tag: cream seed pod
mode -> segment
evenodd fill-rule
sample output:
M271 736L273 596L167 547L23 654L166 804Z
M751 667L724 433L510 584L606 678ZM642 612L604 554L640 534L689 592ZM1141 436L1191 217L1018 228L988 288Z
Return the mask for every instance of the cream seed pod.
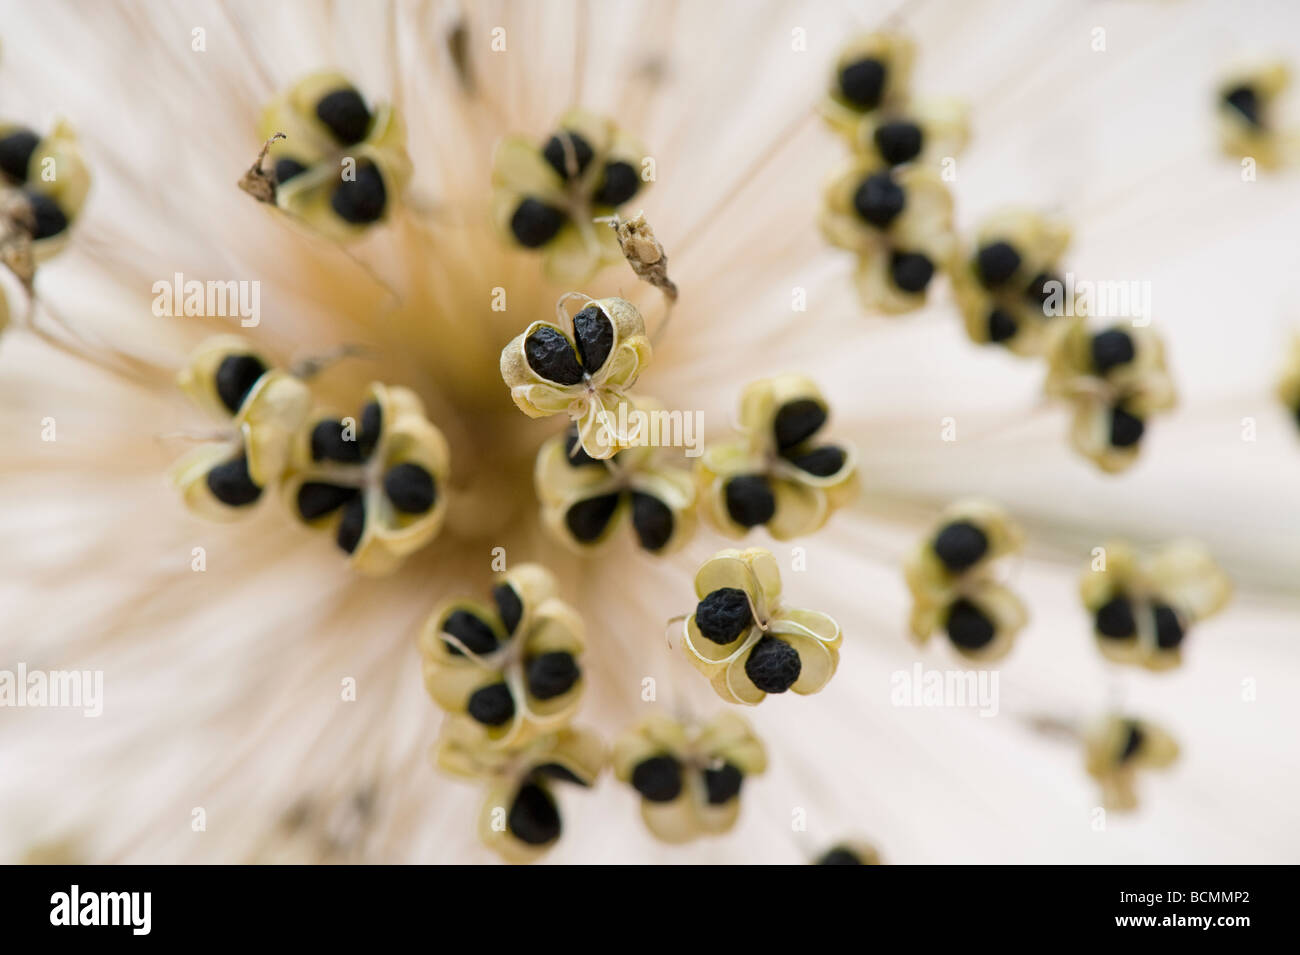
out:
M1285 62L1274 61L1241 68L1230 75L1219 84L1217 108L1218 131L1224 153L1234 159L1250 158L1265 169L1278 168L1296 157L1296 134L1292 131L1283 132L1276 127L1275 104L1290 84L1290 72Z
M965 103L954 99L936 99L909 104L899 109L881 109L870 112L862 117L853 138L854 150L876 166L889 167L910 163L937 170L944 159L958 155L964 148L969 138L968 109Z
M473 600L457 599L440 606L426 621L419 638L425 686L436 703L468 726L470 737L495 747L517 746L544 731L552 731L567 723L577 708L585 687L578 660L584 648L584 627L576 611L558 598L554 576L537 564L523 564L497 577L492 592L494 608Z
M202 517L227 521L243 515L261 498L264 488L280 479L288 461L293 436L307 416L312 399L305 383L277 368L242 337L222 335L203 342L177 377L178 386L201 408L223 423L214 440L197 447L173 466L170 479L179 490L188 509Z
M1162 341L1151 328L1119 324L1094 333L1082 318L1068 319L1060 334L1053 337L1048 353L1048 372L1044 386L1048 396L1066 400L1073 408L1070 444L1109 474L1122 471L1135 464L1148 419L1155 413L1172 409L1176 403L1175 389L1166 368Z
M783 607L780 603L781 585L778 563L769 551L754 548L742 551L733 549L720 551L700 568L694 581L698 605L684 623L684 647L689 660L709 679L716 693L727 702L757 705L769 694L790 691L803 695L819 692L829 681L838 664L842 633L836 620L819 611Z
M1287 359L1276 392L1279 399L1283 404L1293 422L1300 428L1300 335L1293 337L1287 356Z
M572 110L560 118L556 132L540 147L524 136L508 136L496 150L492 175L494 219L504 239L519 247L542 252L546 276L559 285L573 285L585 282L600 268L623 260L616 234L593 220L610 216L648 185L641 173L645 149L610 120L584 110Z
M1114 541L1102 548L1105 564L1098 565L1096 557L1083 573L1079 587L1084 604L1094 620L1094 631L1101 654L1114 662L1139 665L1151 670L1165 670L1181 665L1184 640L1191 625L1218 612L1231 597L1231 584L1204 546L1192 541L1178 541L1167 545L1149 557L1142 557L1126 542Z
M980 224L972 248L960 250L950 269L954 292L970 339L981 344L998 344L1021 356L1041 355L1047 348L1053 317L1079 314L1076 301L1067 302L1065 283L1060 277L1059 262L1070 242L1070 230L1062 220L1030 209L1008 208L995 213Z
M904 566L905 579L914 601L909 628L918 642L924 644L936 630L943 628L955 650L966 658L979 662L990 662L1005 656L1028 617L1021 600L996 580L994 563L1001 557L1019 551L1023 545L1023 534L1000 507L987 501L972 500L957 503L946 509L936 527L918 546Z
M817 858L814 864L819 865L883 865L878 850L870 844L860 840L839 841Z
M776 540L788 540L821 529L833 511L854 499L858 491L855 449L844 443L823 443L819 437L829 417L829 407L815 384L803 375L787 374L750 383L741 395L739 418L743 435L738 439L709 446L696 465L701 509L710 523L727 535L739 538L756 526L764 526Z
M891 169L866 158L857 158L832 178L824 194L819 226L828 242L857 254L855 284L864 307L898 315L924 306L927 292L937 271L950 261L955 245L952 229L952 198L945 184L934 170L915 165Z
M1108 809L1124 811L1137 809L1138 801L1135 785L1137 770L1142 768L1165 769L1175 762L1179 754L1178 744L1167 732L1151 723L1116 715L1108 715L1087 728L1084 741L1086 770L1101 786L1103 805Z
M369 105L346 77L333 71L308 75L270 102L263 112L259 128L263 141L284 134L268 147L273 166L275 204L325 236L341 241L353 239L389 216L411 176L412 166L406 151L406 131L397 110L389 104Z
M558 323L536 321L501 350L500 371L516 405L529 417L538 418L563 413L576 423L582 449L592 458L604 460L640 441L631 413L633 406L625 396L651 358L652 350L640 312L626 300L616 297L594 300L573 292L562 297L556 306ZM582 298L587 305L567 321L566 302L573 297Z
M444 435L427 419L419 396L404 387L370 384L366 402L358 418L341 418L318 410L297 434L283 488L286 503L296 518L313 529L330 531L352 567L366 576L386 575L439 534L446 513L450 455Z
M641 815L647 827L658 838L669 843L683 843L705 835L716 835L729 831L739 818L741 789L745 778L765 772L767 763L765 749L746 720L732 712L724 712L704 725L687 725L663 715L650 716L623 734L613 745L612 768L618 780L629 784L641 795Z
M842 49L834 65L828 91L820 106L821 113L831 128L852 143L864 117L879 109L894 109L906 103L915 51L913 42L901 34L885 32L875 32L857 36Z
M66 244L72 224L81 211L90 186L90 177L75 132L67 121L58 121L49 134L43 137L23 126L0 122L0 183L3 193L0 203L0 215L3 219L4 264L9 265L24 282L30 283L35 265L50 258Z
M626 515L642 550L663 556L678 549L690 539L696 527L694 482L690 471L662 463L654 448L645 446L624 450L607 461L594 460L580 448L576 426L570 425L566 432L546 441L538 452L534 478L536 492L541 503L543 523L555 538L579 552L591 550L607 542ZM644 398L635 400L639 410L659 406Z
M568 728L544 735L517 749L484 749L473 736L464 734L464 724L455 724L445 729L436 752L436 765L445 772L467 779L486 782L487 787L477 829L483 843L510 863L531 863L557 843L564 829L553 787L556 782L572 783L588 789L595 783L608 758L599 736L586 730Z

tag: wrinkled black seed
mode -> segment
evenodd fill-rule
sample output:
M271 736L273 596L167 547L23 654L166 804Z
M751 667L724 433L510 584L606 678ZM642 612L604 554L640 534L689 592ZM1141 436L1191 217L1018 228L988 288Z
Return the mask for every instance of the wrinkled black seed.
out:
M631 777L631 784L646 800L659 803L670 802L679 796L682 790L682 767L678 760L669 755L658 755L643 760L634 767Z
M572 131L564 131L562 139L562 134L553 135L543 147L543 156L549 165L564 179L575 178L585 172L593 157L592 146L579 134ZM570 143L572 147L572 156L576 163L576 173L570 175L569 165Z
M862 860L852 851L844 847L837 846L829 850L817 860L816 865L863 865Z
M500 583L493 588L492 595L507 636L513 634L523 614L523 604L518 594L509 583Z
M596 373L604 364L613 348L614 338L614 325L599 306L590 305L575 315L573 321L575 342L582 367L590 374Z
M592 457L581 447L579 434L576 425L572 425L566 430L565 441L565 449L566 459L571 467L579 467L591 465L601 466L600 461Z
M846 100L863 111L873 109L880 103L886 78L886 67L876 58L865 58L844 66L839 73L839 85L841 93Z
M529 781L520 787L508 814L507 827L516 838L529 845L545 845L560 837L562 826L557 806L547 791L536 783Z
M1185 635L1182 623L1176 611L1167 605L1157 603L1153 608L1155 621L1156 639L1157 646L1162 649L1173 649L1178 647L1183 640Z
M1132 721L1127 721L1125 738L1123 747L1119 755L1119 763L1126 762L1138 753L1144 743L1145 735L1137 723Z
M345 436L345 426L341 421L327 419L319 422L314 426L310 441L312 461L328 460L345 463L358 463L361 459L361 449L354 430L351 439Z
M886 228L904 209L906 202L904 190L892 178L888 172L879 172L871 175L864 179L855 192L853 201L854 207L859 216L869 223L881 229Z
M781 693L789 689L799 678L802 666L798 653L791 645L777 638L765 635L755 644L745 663L745 673L758 689L768 693Z
M20 184L26 181L32 155L39 144L39 138L32 130L20 129L12 132L0 139L0 171L15 184Z
M350 554L356 549L364 533L366 516L364 500L362 496L358 495L352 499L344 506L340 523L337 531L336 542L341 549Z
M531 658L526 665L526 679L529 692L535 699L548 700L568 692L580 677L580 670L573 656L569 653L561 651L553 651Z
M490 626L484 621L468 611L458 609L452 612L443 624L441 629L461 642L470 652L480 656L490 654L498 648L498 641ZM452 655L463 656L461 649L450 642L443 642Z
M606 164L603 182L593 197L594 203L602 205L617 206L631 199L639 189L640 179L634 167L627 162L615 161Z
M741 770L732 764L727 763L720 767L704 769L703 773L707 796L707 800L710 805L722 805L739 794L744 778Z
M34 218L34 227L31 234L34 241L48 238L63 232L68 226L68 220L59 205L50 197L43 193L27 190L26 197Z
M1064 282L1057 276L1049 272L1042 272L1035 276L1030 282L1026 290L1026 299L1038 306L1040 311L1044 309L1054 292L1062 296L1061 307L1064 308Z
M277 184L282 184L305 171L307 167L295 159L285 157L277 160L274 168Z
M361 458L365 459L369 457L381 438L383 426L383 413L381 405L376 401L371 401L366 404L362 410L357 435L357 442L359 446Z
M989 314L987 322L989 341L997 343L1004 342L1014 337L1018 331L1018 324L1012 315L1000 307L994 307Z
M978 607L964 598L959 598L950 606L946 623L946 627L949 638L956 646L968 649L979 649L993 640L995 632L994 624Z
M1100 375L1105 375L1115 367L1132 361L1135 356L1135 348L1131 335L1119 329L1108 329L1093 336L1090 345L1091 356L1094 369Z
M600 537L608 525L621 498L617 492L580 501L570 507L565 515L565 522L571 534L580 542L589 543Z
M959 573L973 566L987 554L989 546L988 538L981 528L968 521L960 520L951 522L944 526L936 536L933 545L934 552L950 572Z
M257 357L246 354L238 354L225 357L218 366L215 377L216 391L223 405L233 414L237 414L249 392L266 372L267 368Z
M533 775L566 782L586 787L590 784L565 765L555 762L538 765L532 770Z
M371 125L371 114L359 93L353 88L344 88L325 94L316 105L316 114L341 144L352 145L364 139Z
M1123 639L1133 637L1136 632L1136 624L1130 599L1122 595L1117 595L1099 608L1095 616L1095 628L1101 636L1112 639Z
M229 506L242 506L257 501L263 489L254 483L248 470L246 457L242 456L214 467L206 474L206 481L209 489L216 499Z
M1145 428L1144 420L1117 406L1111 412L1110 444L1115 447L1130 447L1136 445L1143 435Z
M386 495L398 511L409 514L423 514L432 508L436 499L436 487L432 476L425 468L412 462L404 462L390 469L384 476L384 489Z
M545 379L564 385L578 384L583 379L583 370L573 346L566 337L557 330L548 326L539 326L525 341L525 357L532 370Z
M797 446L812 437L827 421L827 413L823 405L815 400L806 398L787 402L778 409L774 417L773 432L779 450L783 452Z
M802 470L818 477L829 477L839 472L844 464L846 456L842 449L834 446L823 446L801 455L788 458L791 463Z
M558 234L564 223L564 215L562 211L533 198L526 198L518 206L511 219L510 228L517 241L523 246L529 248L537 248L552 240Z
M910 293L919 293L924 291L933 277L935 269L931 260L922 253L895 252L891 254L890 270L893 281L901 289Z
M480 688L470 696L467 706L467 712L475 721L488 726L500 726L510 721L515 715L515 703L507 685L503 682Z
M654 496L633 490L631 494L631 517L634 529L643 548L650 551L657 551L664 547L672 536L674 525L674 518L670 508Z
M910 161L920 154L923 144L923 133L918 125L905 121L894 121L879 125L875 130L873 138L878 151L884 160L891 165L896 165Z
M340 181L331 198L331 207L345 221L356 224L368 224L379 220L384 213L386 202L386 189L382 174L374 164L359 165L354 179Z
M729 516L736 523L744 527L753 527L767 523L773 517L775 510L775 497L767 479L761 475L743 475L731 479L725 486L725 500Z
M976 268L981 282L987 287L999 286L1009 280L1019 267L1022 258L1012 245L1004 241L996 241L980 248L977 253Z
M752 624L753 616L748 597L744 591L738 588L724 587L711 592L698 602L695 616L696 624L702 635L713 642L723 645L733 642Z
M1238 111L1251 125L1260 126L1258 95L1254 89L1246 84L1232 88L1223 94L1223 101Z
M296 500L297 510L304 521L312 521L332 512L345 504L358 494L358 489L345 487L318 482L305 482L299 487Z

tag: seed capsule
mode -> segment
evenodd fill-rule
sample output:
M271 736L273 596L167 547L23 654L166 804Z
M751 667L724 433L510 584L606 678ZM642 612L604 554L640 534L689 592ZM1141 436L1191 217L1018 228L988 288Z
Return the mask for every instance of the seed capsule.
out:
M905 105L915 52L913 43L906 37L895 33L877 32L856 37L843 48L832 67L827 94L820 106L821 113L831 128L852 142L863 119L877 111L888 111Z
M1085 734L1085 765L1088 773L1100 784L1103 804L1108 810L1127 811L1137 808L1136 775L1140 768L1164 769L1175 762L1179 754L1178 744L1167 732L1150 722L1111 713L1089 726Z
M960 154L969 139L968 108L958 100L944 99L917 102L869 112L860 119L852 135L852 144L856 152L871 162L884 167L895 167L907 164L936 168L942 162Z
M1278 129L1274 116L1274 104L1290 85L1290 71L1283 60L1246 65L1225 77L1218 87L1216 108L1219 137L1224 154L1236 162L1248 156L1265 169L1277 168L1294 161L1293 145L1294 131Z
M0 250L3 262L26 284L31 284L37 264L46 261L62 249L69 239L70 227L80 214L90 187L90 175L74 130L66 121L59 121L44 137L27 127L0 121L0 186L7 187L0 208ZM0 300L0 330L4 328L6 307Z
M878 865L882 864L879 854L875 847L863 841L854 840L837 843L817 858L814 864L819 865Z

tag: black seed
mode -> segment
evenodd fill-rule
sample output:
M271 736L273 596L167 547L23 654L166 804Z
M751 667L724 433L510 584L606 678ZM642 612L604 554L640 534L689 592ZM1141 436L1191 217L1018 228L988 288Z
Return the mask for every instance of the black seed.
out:
M775 513L775 498L766 478L761 475L743 475L731 479L725 486L725 497L728 514L733 521L744 527L751 527L767 523Z
M896 165L910 161L918 156L922 149L923 141L922 130L916 124L905 121L895 121L882 124L876 128L873 136L876 147L885 161L891 165Z
M1054 291L1062 297L1060 305L1064 309L1064 282L1057 276L1048 272L1042 272L1035 276L1030 282L1026 291L1026 296L1028 300L1036 304L1041 311L1045 308ZM1049 283L1054 284L1049 289Z
M39 143L39 138L32 130L20 129L12 132L0 139L0 171L15 184L21 184L27 180L31 157Z
M518 625L523 613L523 606L520 597L511 585L507 583L502 583L494 587L492 594L497 607L499 616L507 634L512 635Z
M1017 322L1011 314L999 307L994 307L988 315L988 330L990 342L1000 343L1013 338L1018 332Z
M1123 747L1119 757L1120 764L1126 762L1138 753L1144 742L1145 735L1136 722L1127 721L1127 730Z
M1232 88L1223 94L1223 101L1238 111L1252 126L1260 126L1258 95L1252 87L1245 85Z
M593 201L598 205L617 206L631 199L639 189L640 179L634 167L626 162L617 161L606 164L603 183L593 197Z
M934 274L934 265L928 257L920 253L896 252L891 253L890 271L893 281L901 289L910 293L920 293L926 289Z
M710 805L719 805L727 802L738 795L744 778L740 769L728 763L718 768L705 769L703 773L707 794L707 800Z
M552 240L558 234L564 223L564 215L562 211L533 198L526 198L520 204L511 218L511 230L517 241L523 246L529 248L537 248Z
M1130 447L1136 445L1140 440L1146 428L1143 420L1117 406L1112 409L1110 435L1110 444L1115 447Z
M316 107L316 115L324 123L339 142L345 145L355 144L365 138L371 123L371 114L357 90L350 88L343 88L327 94L321 98Z
M605 363L613 346L614 338L614 328L612 322L599 307L593 305L585 308L575 315L573 321L575 342L582 367L590 374L597 372Z
M550 138L543 148L543 156L549 165L562 177L567 180L581 175L587 168L593 157L592 146L579 134L572 131L565 131ZM576 162L576 172L571 176L569 168L570 154Z
M744 591L737 588L726 587L714 590L698 602L695 617L697 626L703 636L715 643L726 645L738 638L752 624L753 616L748 597Z
M282 184L305 171L307 167L303 164L291 158L285 158L277 159L274 169L277 184Z
M310 440L312 461L328 460L346 463L358 463L361 459L361 448L354 431L353 436L350 440L344 436L345 427L341 421L327 419L317 423L313 429Z
M1156 638L1156 645L1162 649L1172 649L1178 647L1183 640L1185 635L1180 618L1174 609L1164 604L1156 604L1153 608L1155 620Z
M886 68L880 61L873 58L866 58L849 64L842 68L839 75L839 84L841 93L845 99L860 109L865 110L875 109L881 100L886 77Z
M341 181L331 197L331 206L341 219L354 224L368 224L379 220L384 213L386 202L386 189L383 178L376 165L367 164L357 167L355 179Z
M774 637L765 635L755 644L745 663L745 673L758 689L768 693L781 693L789 689L799 678L802 666L798 653L791 645Z
M1021 257L1012 245L1004 241L997 241L984 246L977 251L976 268L981 282L988 287L1001 285L1011 278L1021 264Z
M661 755L648 758L637 764L632 771L631 784L647 801L659 803L671 802L680 795L682 788L682 768L678 760L669 755Z
M1131 336L1119 329L1108 329L1093 336L1090 347L1093 366L1099 375L1105 375L1118 366L1132 361L1135 356L1135 347Z
M529 845L543 845L553 842L560 836L562 827L558 809L554 801L544 788L533 782L526 782L520 787L508 814L507 827L516 838Z
M566 337L550 326L539 326L525 341L526 360L533 371L545 379L563 385L579 384L583 377L583 370L573 346Z
M526 667L526 680L529 693L538 700L549 700L568 692L580 677L580 670L573 657L570 653L558 651L541 654L529 660Z
M576 425L571 425L566 432L565 441L565 447L566 459L571 467L578 467L590 465L600 465L600 461L592 457L581 447L579 434Z
M832 446L823 446L800 456L788 458L791 463L802 470L819 477L829 477L840 471L844 464L846 456L842 449Z
M880 172L871 175L862 181L855 193L853 201L854 207L859 216L869 223L881 229L885 228L905 209L906 197L903 190L892 178L888 172Z
M246 354L228 355L222 360L217 369L215 379L217 393L223 405L233 414L237 414L249 392L266 372L267 368L258 358Z
M364 533L366 517L364 499L359 495L349 501L344 507L342 517L337 531L336 540L339 547L350 554L356 549Z
M642 547L650 551L657 551L664 547L672 536L674 525L674 518L670 508L654 496L633 490L631 494L631 517L633 526Z
M812 437L827 421L827 413L822 404L812 399L798 399L784 403L777 411L774 417L773 432L779 450L784 452L797 446Z
M212 468L206 475L206 481L209 489L216 499L229 506L243 506L256 501L262 493L262 488L255 484L249 474L246 457L241 456Z
M1112 639L1123 639L1132 637L1137 632L1132 605L1128 598L1118 594L1097 610L1095 617L1095 628L1100 635Z
M480 656L490 654L498 648L498 640L488 624L471 613L464 610L454 610L442 625L442 631L451 635L461 642L470 652ZM450 642L443 642L452 655L464 656L462 650Z
M589 543L600 537L608 525L620 500L618 492L580 501L570 507L565 516L565 523L571 534L580 542Z
M386 495L398 511L408 514L423 514L432 508L436 499L436 490L434 480L428 471L420 465L410 462L404 462L390 469L384 476L384 489Z
M586 787L590 785L570 769L559 763L553 762L540 765L533 769L532 775L571 783Z
M933 547L935 553L951 573L959 573L973 566L987 554L989 545L987 536L979 527L968 521L953 521L942 528L934 540Z
M862 865L863 863L859 857L849 849L842 847L834 847L821 856L817 861L816 865Z
M376 401L371 401L363 408L358 428L357 437L361 458L368 459L381 438L383 425L383 413L381 405Z
M39 240L51 237L64 231L68 226L68 220L59 205L49 196L28 189L25 196L32 211L34 222L32 240Z
M500 726L510 721L515 715L515 703L507 685L503 682L483 687L473 693L468 700L467 712L475 721L488 726Z
M298 511L303 520L312 521L332 512L345 504L358 494L357 489L316 482L305 482L299 488L296 502Z
M994 623L977 607L966 598L959 598L950 606L946 623L947 634L954 645L966 649L979 649L993 640L995 633Z

